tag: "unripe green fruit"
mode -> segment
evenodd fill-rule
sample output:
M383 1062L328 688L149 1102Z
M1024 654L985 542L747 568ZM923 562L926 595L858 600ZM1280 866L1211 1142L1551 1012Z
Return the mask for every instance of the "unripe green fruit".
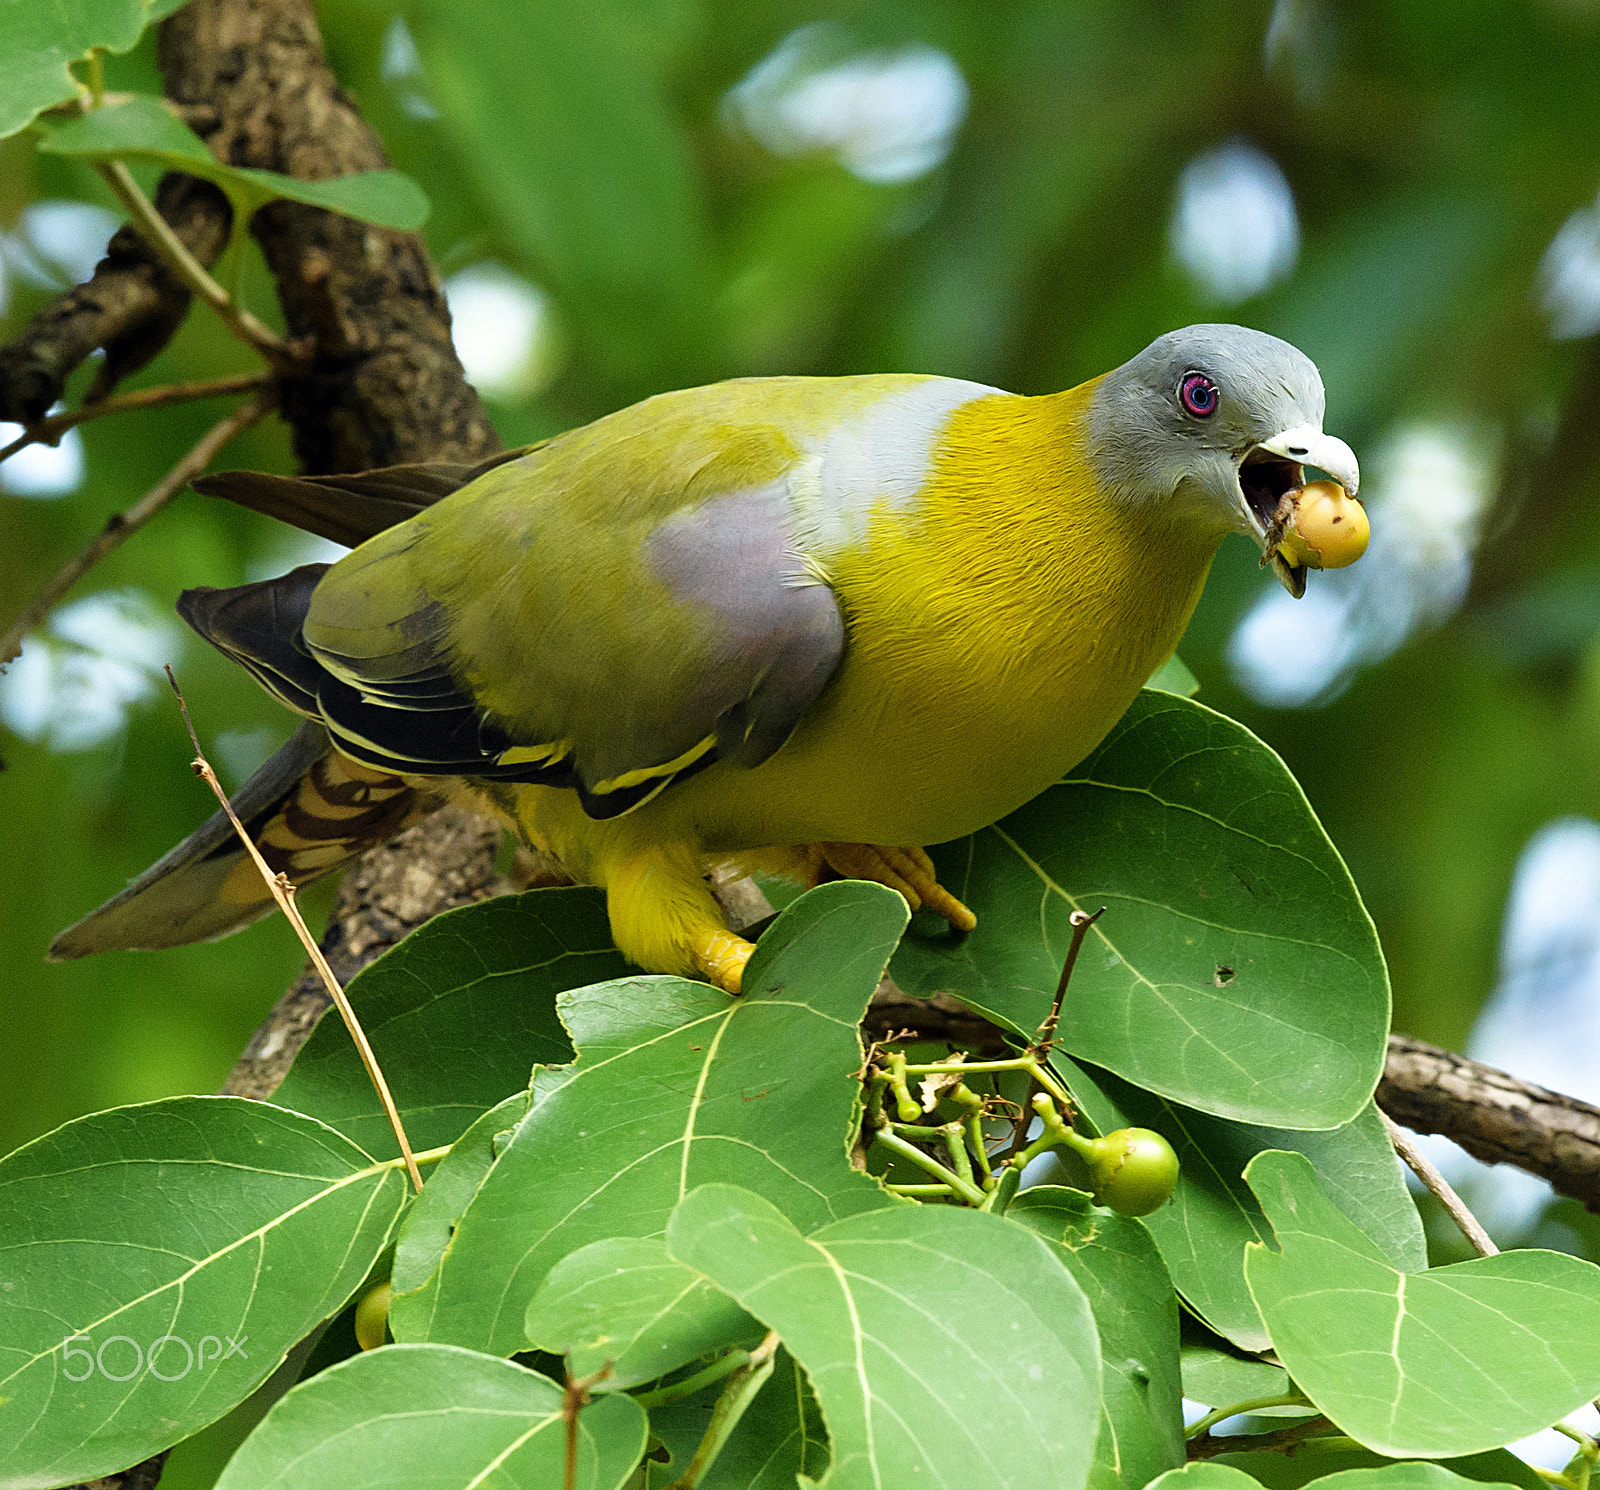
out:
M392 1295L391 1282L385 1281L369 1290L358 1303L354 1320L354 1331L358 1344L363 1351L375 1349L386 1343L387 1316Z
M1143 1128L1122 1128L1090 1142L1084 1155L1089 1171L1094 1201L1123 1215L1142 1216L1153 1212L1170 1199L1179 1175L1179 1162L1169 1143L1159 1133Z

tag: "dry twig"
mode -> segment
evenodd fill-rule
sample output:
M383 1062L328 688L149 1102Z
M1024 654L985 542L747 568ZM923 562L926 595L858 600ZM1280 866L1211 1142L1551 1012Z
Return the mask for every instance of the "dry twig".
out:
M21 434L0 450L0 463L31 444L55 445L63 434L76 426L113 414L253 391L272 383L274 374L262 371L203 381L159 386L85 404L78 408L47 416L24 427Z
M1422 1183L1438 1200L1480 1256L1495 1256L1500 1250L1439 1170L1430 1162L1413 1141L1410 1135L1380 1109L1380 1116L1396 1152Z
M236 435L262 418L272 406L271 396L264 391L213 426L169 472L132 507L109 518L99 534L34 595L0 641L0 667L9 663L19 654L25 634L39 623L79 578L104 556L157 514Z
M235 813L227 796L204 755L185 701L170 665L166 672L179 704L184 722L196 752L192 767L213 791L284 915L288 918L345 1023L390 1122L415 1189L420 1192L423 1186L421 1176L400 1116L378 1062L355 1013L294 902L295 888L285 875L273 872Z

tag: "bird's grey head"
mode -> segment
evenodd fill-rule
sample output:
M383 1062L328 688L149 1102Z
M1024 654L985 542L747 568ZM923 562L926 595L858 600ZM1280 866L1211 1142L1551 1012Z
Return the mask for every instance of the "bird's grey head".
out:
M1177 516L1220 531L1240 531L1256 541L1291 595L1304 593L1304 572L1276 551L1272 518L1282 492L1301 484L1307 464L1328 473L1354 497L1360 484L1357 461L1346 443L1323 433L1324 391L1316 366L1293 345L1261 332L1229 324L1202 324L1167 333L1101 380L1094 394L1090 418L1091 459L1104 488L1116 499L1136 505L1159 503Z

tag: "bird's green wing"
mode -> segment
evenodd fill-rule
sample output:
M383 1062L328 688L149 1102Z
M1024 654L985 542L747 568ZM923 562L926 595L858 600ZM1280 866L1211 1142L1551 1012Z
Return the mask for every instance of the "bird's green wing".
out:
M729 384L650 400L508 461L365 544L321 575L312 570L241 590L190 592L181 609L198 629L238 658L292 706L323 722L341 750L378 769L416 775L462 775L574 787L594 817L616 816L716 759L755 765L777 749L827 682L842 652L845 628L835 596L806 562L795 534L796 428L824 423L846 389L818 380L771 380L776 386ZM789 419L772 418L773 400L799 404Z

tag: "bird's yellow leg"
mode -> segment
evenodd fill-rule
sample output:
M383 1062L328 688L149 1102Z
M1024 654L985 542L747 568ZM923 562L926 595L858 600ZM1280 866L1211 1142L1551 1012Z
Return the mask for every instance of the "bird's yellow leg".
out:
M956 931L971 931L977 923L973 912L938 883L933 863L922 847L902 848L850 843L825 842L807 845L806 856L808 885L816 885L825 867L844 877L875 881L901 893L913 911L924 906L943 917Z
M700 858L685 845L644 846L601 862L597 877L604 886L613 938L623 954L643 968L703 976L729 993L737 994L754 944L728 930L722 912L705 881Z

